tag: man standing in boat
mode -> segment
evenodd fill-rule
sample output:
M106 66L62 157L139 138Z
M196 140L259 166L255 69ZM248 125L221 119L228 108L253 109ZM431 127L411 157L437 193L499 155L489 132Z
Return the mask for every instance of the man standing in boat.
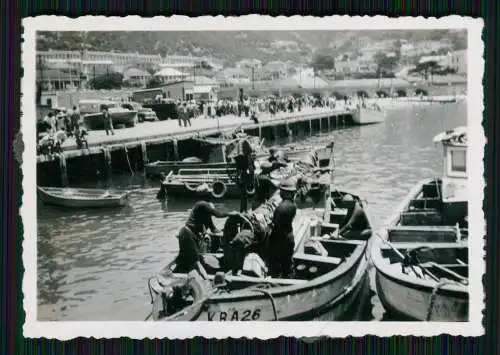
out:
M297 207L294 201L296 192L296 186L293 180L288 180L280 183L280 195L282 200L274 212L273 219L273 226L271 234L269 238L267 250L268 255L267 260L270 276L275 277L288 278L293 277L293 256L295 244L292 224L296 214Z
M176 272L183 273L187 273L197 267L197 263L200 261L201 251L201 242L207 229L210 229L213 234L218 234L222 233L215 227L212 217L222 218L227 217L229 213L221 211L215 208L214 204L204 200L199 200L193 207L186 223L180 230L177 237L179 242L179 253L176 259Z

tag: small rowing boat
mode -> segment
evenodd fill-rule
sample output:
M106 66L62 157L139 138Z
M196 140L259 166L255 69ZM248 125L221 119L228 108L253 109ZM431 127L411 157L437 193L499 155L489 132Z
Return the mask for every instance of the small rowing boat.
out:
M124 206L127 202L129 193L128 191L121 191L102 189L74 188L42 187L37 186L37 190L38 196L43 203L48 204L66 207L85 208L114 207Z
M466 152L467 148L466 130L462 127L436 136L435 142L442 142L444 149L444 177L432 178L419 182L409 193L374 241L370 254L376 270L376 285L378 295L386 311L404 319L427 321L467 321L469 309L468 268L468 230Z

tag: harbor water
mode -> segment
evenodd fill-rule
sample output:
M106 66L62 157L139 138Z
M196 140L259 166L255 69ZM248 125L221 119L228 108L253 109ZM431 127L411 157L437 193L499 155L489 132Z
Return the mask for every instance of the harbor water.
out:
M185 221L193 200L169 200L163 204L155 199L159 182L149 180L137 171L133 176L113 176L111 182L114 187L133 190L129 205L121 209L89 210L71 210L37 204L38 226L38 266L38 320L84 321L143 320L150 310L147 280L176 255L177 247L176 232ZM441 175L441 151L432 142L433 137L444 130L467 124L467 105L463 103L418 105L390 110L384 123L366 126L345 128L308 137L296 136L296 145L321 146L335 140L335 183L337 188L356 193L366 199L374 228L380 227L415 183L424 178ZM393 320L384 311L374 291L372 278L366 288L366 296L353 320ZM221 208L238 209L239 201L223 202Z

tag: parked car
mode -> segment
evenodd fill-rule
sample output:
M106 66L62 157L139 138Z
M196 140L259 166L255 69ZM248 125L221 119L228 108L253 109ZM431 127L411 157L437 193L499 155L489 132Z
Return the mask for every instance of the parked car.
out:
M139 122L148 121L156 121L159 119L158 118L155 112L150 108L146 108L144 107L140 104L136 102L126 102L121 104L121 107L134 111L137 111L137 115L138 119Z
M137 111L121 107L119 104L113 101L101 100L95 99L97 100L81 100L79 103L79 111L83 118L84 125L89 129L95 130L100 129L105 129L104 120L101 112L107 107L113 120L113 125L115 126L122 124L128 127L133 127L138 122Z

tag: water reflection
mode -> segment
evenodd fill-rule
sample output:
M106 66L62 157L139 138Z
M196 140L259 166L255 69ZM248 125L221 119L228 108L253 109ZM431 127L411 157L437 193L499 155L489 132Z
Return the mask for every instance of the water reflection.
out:
M147 278L175 256L177 249L176 231L187 217L186 211L192 206L193 200L173 199L163 203L155 199L159 182L146 180L139 174L117 177L99 185L131 189L130 205L122 209L90 210L81 211L38 205L38 317L42 320L142 320L149 311L149 302L146 287ZM440 150L432 145L432 137L443 130L466 124L466 104L447 104L392 110L385 123L369 126L348 128L303 139L299 145L325 145L333 138L335 142L335 183L339 188L351 190L366 198L374 227L379 227L414 184L423 178L439 174L441 170ZM385 313L373 291L374 286L371 278L371 287L366 290L368 301L361 305L356 316L357 320L382 319ZM237 209L238 200L221 204L220 208Z

